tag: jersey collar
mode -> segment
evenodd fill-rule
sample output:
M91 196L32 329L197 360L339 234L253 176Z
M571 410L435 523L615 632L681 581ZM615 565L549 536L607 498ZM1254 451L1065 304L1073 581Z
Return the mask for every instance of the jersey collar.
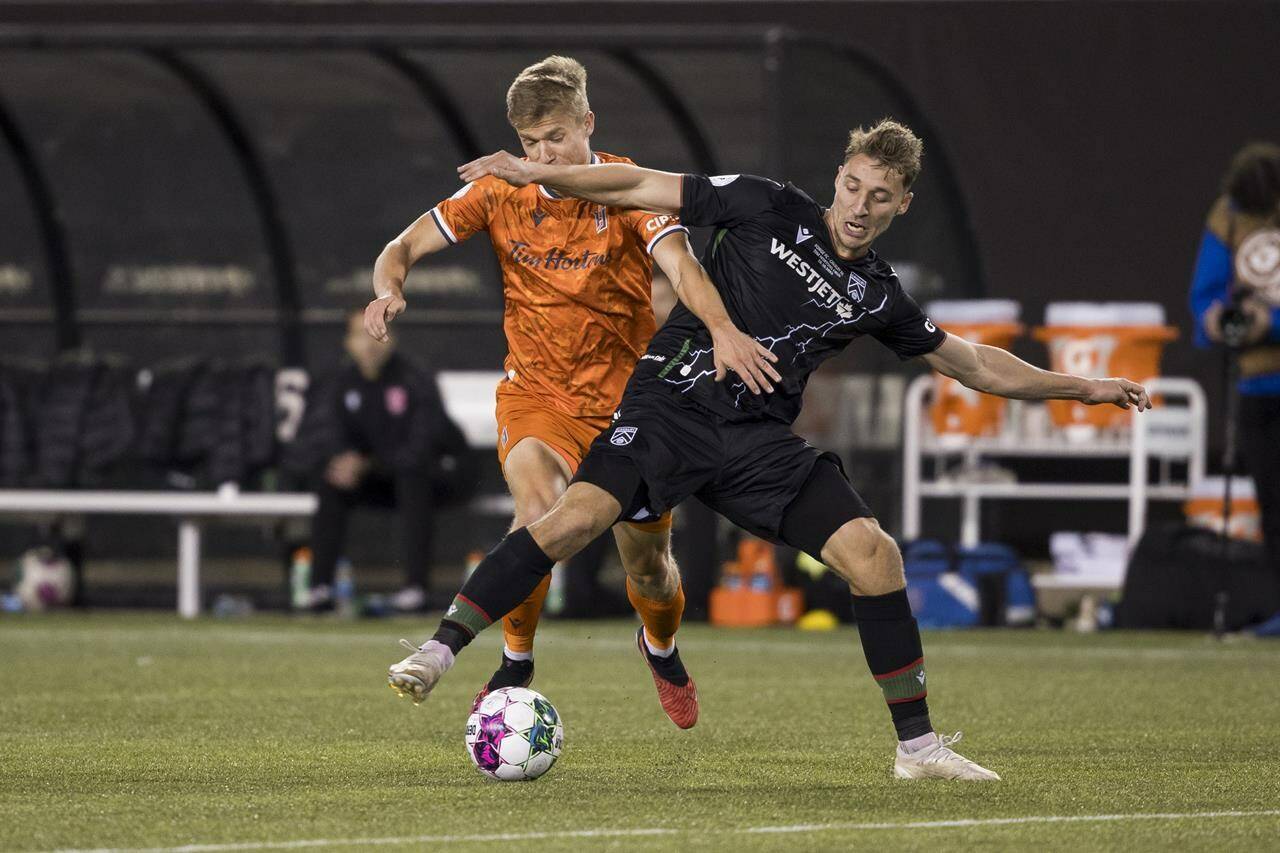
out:
M540 184L537 185L540 194L544 197L551 200L562 200L564 197ZM590 164L595 165L601 162L597 154L592 152Z

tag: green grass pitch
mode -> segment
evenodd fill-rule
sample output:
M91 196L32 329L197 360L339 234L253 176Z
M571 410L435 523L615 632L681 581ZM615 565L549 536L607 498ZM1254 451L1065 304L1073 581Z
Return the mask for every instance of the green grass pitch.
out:
M996 785L898 781L890 777L893 739L886 709L865 668L855 632L730 631L690 625L681 634L682 653L699 684L703 718L691 732L677 731L661 713L647 669L632 646L632 622L547 623L539 636L536 688L551 699L566 721L566 752L548 775L535 783L501 784L480 777L463 753L463 729L472 695L495 663L499 634L493 629L473 645L427 703L416 708L385 687L384 668L402 656L397 637L422 638L435 620L362 622L265 617L185 623L167 615L7 617L0 620L0 849L155 848L198 851L296 849L735 850L955 849L1280 850L1280 643L1262 641L1215 642L1199 635L1070 634L1026 631L934 633L925 636L933 717L940 730L966 732L959 750L1005 776Z

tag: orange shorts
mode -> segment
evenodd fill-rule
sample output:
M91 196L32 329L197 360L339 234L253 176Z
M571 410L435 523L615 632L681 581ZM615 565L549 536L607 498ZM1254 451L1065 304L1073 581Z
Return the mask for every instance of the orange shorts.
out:
M576 472L595 437L612 423L610 416L572 416L550 406L537 396L516 386L504 379L497 388L496 416L498 431L497 451L500 464L504 465L509 451L525 438L536 438L554 449L568 464L571 474ZM670 511L655 521L643 523L627 522L633 528L644 531L657 532L669 529L672 523Z

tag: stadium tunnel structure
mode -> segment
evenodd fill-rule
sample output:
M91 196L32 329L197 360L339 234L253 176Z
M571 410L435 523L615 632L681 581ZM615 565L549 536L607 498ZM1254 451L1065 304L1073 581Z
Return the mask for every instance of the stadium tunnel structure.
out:
M919 205L877 245L919 297L982 295L982 271L966 208L942 142L896 76L853 46L779 28L690 30L584 28L570 36L533 27L506 34L486 29L135 28L0 30L0 197L6 200L0 239L0 326L8 353L44 354L83 345L147 363L196 351L209 355L275 354L283 364L325 368L337 354L344 312L368 299L372 261L384 243L422 212L457 189L454 166L479 154L517 145L505 118L505 90L518 70L554 51L574 56L588 67L590 99L598 117L594 146L657 168L708 173L758 173L792 181L825 203L849 128L890 114L911 124L926 138L928 164L915 189L930 202ZM502 298L496 263L485 241L475 240L416 268L407 285L411 309L402 322L402 342L441 369L493 368L502 361ZM892 359L862 352L864 367L892 368Z

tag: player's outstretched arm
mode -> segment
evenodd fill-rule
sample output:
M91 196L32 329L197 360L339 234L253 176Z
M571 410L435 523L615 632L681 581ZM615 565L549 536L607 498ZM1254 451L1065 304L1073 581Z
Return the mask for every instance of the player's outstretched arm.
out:
M737 328L729 316L718 291L693 253L686 234L679 231L656 243L652 257L667 276L681 302L707 326L713 341L713 360L716 368L715 381L722 381L729 372L735 372L753 394L774 391L771 381L780 381L781 377L772 366L778 356Z
M1140 411L1151 408L1152 404L1145 388L1137 383L1121 378L1090 379L1069 374L1051 372L1033 366L1000 348L972 343L949 333L941 346L922 358L931 368L975 390L1016 399L1063 399L1079 401L1090 405L1108 403L1127 409L1132 405Z
M607 206L678 214L681 202L681 175L653 170L623 163L571 166L541 164L518 158L505 151L499 151L458 167L459 176L466 181L473 181L490 174L516 186L538 183L557 192Z
M442 250L450 245L428 212L424 214L385 246L374 263L373 286L375 297L366 308L364 316L364 328L371 337L383 342L389 340L387 325L404 311L407 306L403 292L404 283L409 270L422 256Z

